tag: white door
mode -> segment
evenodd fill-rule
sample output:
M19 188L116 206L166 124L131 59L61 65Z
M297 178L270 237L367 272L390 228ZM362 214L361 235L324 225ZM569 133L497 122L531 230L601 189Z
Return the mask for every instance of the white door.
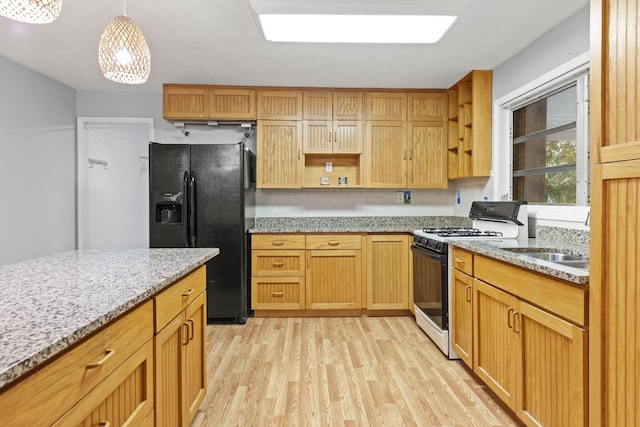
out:
M79 210L78 247L82 249L105 248L147 248L149 244L148 203L148 144L152 137L152 122L131 122L131 119L98 119L84 118L82 123L78 122L78 165L79 177L78 206Z

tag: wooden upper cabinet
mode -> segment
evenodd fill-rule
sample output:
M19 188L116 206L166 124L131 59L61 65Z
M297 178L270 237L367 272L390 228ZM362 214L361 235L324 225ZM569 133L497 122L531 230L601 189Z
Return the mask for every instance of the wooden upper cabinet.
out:
M333 120L363 120L363 92L347 91L333 91Z
M302 120L302 115L303 93L299 90L258 90L257 95L257 119L274 120Z
M170 120L256 120L256 97L254 89L210 86L204 85L190 85L164 84L163 89L163 118Z
M429 92L408 92L408 121L447 121L448 104L447 93L445 92L437 92L433 93Z
M366 92L366 116L367 120L398 121L405 121L407 118L407 92Z
M175 119L185 120L192 119L206 119L210 117L209 111L210 103L210 90L205 86L176 85L166 84L163 87L163 117L168 120Z
M303 119L308 120L333 120L333 108L332 91L303 91Z
M300 188L302 181L302 163L301 156L302 134L302 126L300 121L291 121L259 120L257 128L257 188Z
M400 121L368 121L366 135L367 140L366 147L367 168L366 185L372 188L406 188L407 135L406 122Z
M443 121L438 122L410 122L408 125L408 188L448 188L447 167L447 123Z
M210 101L210 105L209 110L211 118L223 120L227 119L256 120L256 99L255 90L251 89L236 89L216 88L211 90L209 97Z

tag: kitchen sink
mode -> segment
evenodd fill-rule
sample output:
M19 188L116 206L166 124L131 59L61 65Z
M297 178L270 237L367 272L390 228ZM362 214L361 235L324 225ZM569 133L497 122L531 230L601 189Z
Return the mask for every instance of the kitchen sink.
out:
M550 250L534 251L528 250L521 248L502 248L505 250L526 256L558 264L575 268L588 269L589 267L589 260L583 257Z

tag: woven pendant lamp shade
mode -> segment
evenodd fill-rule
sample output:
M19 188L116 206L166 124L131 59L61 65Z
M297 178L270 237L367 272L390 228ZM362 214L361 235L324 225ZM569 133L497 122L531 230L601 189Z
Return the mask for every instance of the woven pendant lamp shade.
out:
M126 16L116 16L106 27L101 37L99 47L99 65L105 77L110 80L121 83L130 84L141 84L147 81L150 71L150 51L144 36L142 32L132 19Z
M0 0L0 15L20 22L40 24L50 23L56 20L59 16L62 4L62 0Z

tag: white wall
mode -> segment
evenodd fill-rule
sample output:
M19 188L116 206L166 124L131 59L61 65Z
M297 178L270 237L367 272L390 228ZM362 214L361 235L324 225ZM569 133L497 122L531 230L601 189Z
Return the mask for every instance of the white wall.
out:
M19 261L75 248L75 129L76 113L75 109L76 91L71 88L21 66L0 56L0 91L2 98L0 105L0 192L1 196L0 219L0 265Z

